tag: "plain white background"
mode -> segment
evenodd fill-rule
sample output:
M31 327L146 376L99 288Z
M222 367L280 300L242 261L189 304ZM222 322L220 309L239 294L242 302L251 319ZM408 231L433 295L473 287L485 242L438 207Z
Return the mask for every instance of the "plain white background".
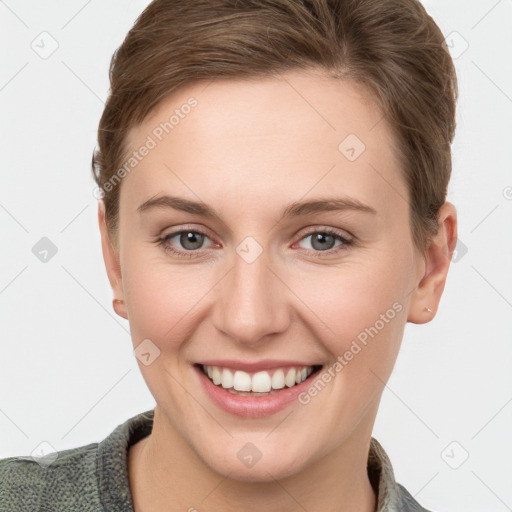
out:
M0 3L0 130L1 150L0 225L2 242L0 284L0 457L31 454L35 450L61 450L99 441L128 418L155 405L133 356L128 323L112 311L112 296L102 258L90 162L98 124L108 91L108 66L112 54L148 1L93 1L44 2L8 0ZM458 208L460 241L437 316L427 325L407 324L400 357L385 390L374 433L393 461L396 477L426 508L437 511L498 512L512 509L512 371L512 264L512 141L511 0L430 0L423 3L447 37L457 68L460 91L457 134L453 147L453 172L448 198ZM43 263L32 251L43 236L51 240L58 252Z

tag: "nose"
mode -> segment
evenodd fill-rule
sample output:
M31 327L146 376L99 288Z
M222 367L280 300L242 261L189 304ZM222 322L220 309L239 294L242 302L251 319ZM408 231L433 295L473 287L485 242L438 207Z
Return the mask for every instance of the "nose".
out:
M289 293L286 287L278 276L279 271L272 266L264 250L256 259L246 258L244 252L234 253L233 266L226 276L217 284L219 296L216 302L215 323L217 329L239 343L249 345L258 345L270 336L285 332L290 322L290 310Z

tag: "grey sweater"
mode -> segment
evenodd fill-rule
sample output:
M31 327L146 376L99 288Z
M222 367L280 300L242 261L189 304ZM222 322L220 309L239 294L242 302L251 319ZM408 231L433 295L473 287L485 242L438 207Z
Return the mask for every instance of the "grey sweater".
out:
M37 459L29 456L11 457L0 459L0 512L133 512L133 505L129 485L127 469L127 454L130 446L151 433L154 410L150 410L129 419L119 426L101 442L53 453ZM377 512L428 512L415 501L405 488L395 482L393 471L388 457L378 442L372 437L368 462L368 473L378 498Z

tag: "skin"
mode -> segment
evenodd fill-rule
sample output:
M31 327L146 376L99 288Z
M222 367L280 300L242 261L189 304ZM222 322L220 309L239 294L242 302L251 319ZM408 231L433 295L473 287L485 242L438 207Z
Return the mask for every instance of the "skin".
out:
M194 95L199 104L122 180L118 248L109 238L101 200L98 215L106 270L116 299L125 301L115 306L118 314L129 320L134 347L148 337L161 353L148 367L137 361L156 403L153 432L129 450L129 480L136 511L237 510L295 511L374 511L377 503L366 472L369 443L382 391L395 363L406 322L422 324L433 319L443 291L457 235L456 209L447 201L439 212L439 231L423 255L414 247L409 221L408 192L397 163L391 132L377 107L360 86L311 70L301 70L266 79L217 81L190 85L167 98L144 122L126 135L130 149L139 148L157 125ZM210 402L190 364L201 360L219 358L253 361L264 359L291 359L331 366L363 329L373 325L397 301L403 308L306 406L296 402L270 417L245 419L227 413ZM348 210L315 213L279 220L284 207L295 200L348 196L376 209L376 214ZM137 206L161 193L206 203L218 212L220 220L168 209L151 209L139 215ZM165 251L155 239L180 230L204 230L207 236L193 258L178 257ZM329 227L355 242L336 253L342 242L336 239L323 252L310 235ZM337 148L351 132L364 142L366 150L352 163ZM248 235L262 247L261 255L249 265L235 250ZM236 453L249 441L263 454L251 469L241 463ZM167 242L176 249L187 252L178 235Z

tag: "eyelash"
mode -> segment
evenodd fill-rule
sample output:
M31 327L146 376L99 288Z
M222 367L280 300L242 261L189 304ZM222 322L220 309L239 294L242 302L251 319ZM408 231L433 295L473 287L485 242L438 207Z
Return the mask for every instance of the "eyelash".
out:
M185 233L193 233L202 235L209 238L205 232L195 229L184 229L167 234L165 237L161 237L156 240L156 243L162 247L167 252L179 257L186 258L191 258L198 257L197 254L201 249L185 251L177 250L170 245L167 241L178 235ZM331 249L324 251L307 250L308 252L312 252L319 255L321 258L325 254L329 256L339 253L347 249L347 246L353 245L354 240L350 240L341 235L339 232L331 228L324 228L310 231L303 236L299 241L301 241L314 234L318 234L329 235L342 242L337 248Z

